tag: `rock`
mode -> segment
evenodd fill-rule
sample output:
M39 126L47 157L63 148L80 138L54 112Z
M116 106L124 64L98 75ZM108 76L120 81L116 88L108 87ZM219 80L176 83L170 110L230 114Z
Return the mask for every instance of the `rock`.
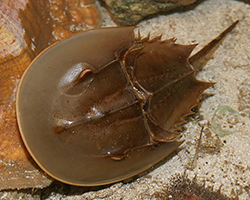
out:
M105 2L112 15L113 19L115 20L117 24L128 26L131 25L135 25L141 21L143 19L148 16L149 16L162 12L168 12L178 7L188 5L195 2L197 0L147 0L143 1L139 0L129 0L125 1L121 0L105 0Z

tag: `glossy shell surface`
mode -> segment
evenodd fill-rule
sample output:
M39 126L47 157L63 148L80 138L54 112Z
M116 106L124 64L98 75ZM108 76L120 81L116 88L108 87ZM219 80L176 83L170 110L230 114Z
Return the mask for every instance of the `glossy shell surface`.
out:
M158 37L151 40L147 38L134 38L134 27L121 27L92 30L73 36L43 51L31 64L24 74L20 83L17 96L17 116L20 131L25 144L32 157L43 170L56 179L69 184L86 186L101 185L116 182L138 174L161 160L175 150L182 142L174 140L180 133L176 133L177 125L184 122L183 117L192 113L190 109L197 105L201 93L213 84L199 81L195 78L193 69L188 60L191 52L196 45L179 45L172 39L163 41Z

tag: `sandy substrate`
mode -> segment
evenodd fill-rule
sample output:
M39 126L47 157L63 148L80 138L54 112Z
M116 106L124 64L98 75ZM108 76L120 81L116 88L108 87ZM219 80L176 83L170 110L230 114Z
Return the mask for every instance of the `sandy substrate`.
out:
M241 1L219 0L208 0L202 2L190 10L165 16L163 15L143 21L138 25L140 29L141 35L146 36L150 31L151 37L162 34L163 39L175 37L178 43L185 44L199 43L194 53L215 37L236 20L240 20L239 24L222 42L217 48L199 63L200 71L197 72L197 79L210 82L217 82L214 86L206 90L203 96L201 105L197 114L187 118L189 122L183 126L183 137L186 140L178 150L145 174L127 183L118 183L100 190L84 192L85 190L78 189L75 194L65 196L59 192L51 191L51 194L47 195L46 199L164 199L154 194L163 194L173 175L177 173L186 173L190 179L196 178L196 182L207 187L213 187L214 192L220 188L221 193L233 198L238 194L240 199L250 199L249 191L250 187L250 90L250 35L249 31L250 23L250 5ZM211 129L212 120L215 112L219 107L226 105L238 112L237 114L230 113L226 116L222 116L217 123L221 124L225 130L229 131L232 133L223 137L218 137ZM204 130L196 166L193 170L191 167L201 129L204 125ZM115 26L106 13L104 13L105 22L104 26ZM26 199L39 199L39 196L25 193L21 195ZM4 197L10 197L14 192L6 192ZM15 193L16 197L20 198L21 193Z

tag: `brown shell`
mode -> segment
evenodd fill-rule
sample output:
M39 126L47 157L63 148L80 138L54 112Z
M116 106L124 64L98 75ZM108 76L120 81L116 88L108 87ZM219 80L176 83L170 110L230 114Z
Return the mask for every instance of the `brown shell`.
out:
M134 37L134 27L119 27L94 30L79 34L54 45L41 53L31 64L22 77L17 95L17 116L21 135L28 150L39 166L51 176L65 183L88 186L112 183L135 175L147 169L174 151L183 142L175 140L180 133L175 132L178 124L184 123L183 117L192 113L190 109L197 105L200 94L214 83L198 81L195 77L195 72L189 62L190 53L196 45L184 45L176 44L174 39L161 41L160 37L143 39ZM205 54L202 50L192 58L192 63ZM222 34L231 30L234 24Z

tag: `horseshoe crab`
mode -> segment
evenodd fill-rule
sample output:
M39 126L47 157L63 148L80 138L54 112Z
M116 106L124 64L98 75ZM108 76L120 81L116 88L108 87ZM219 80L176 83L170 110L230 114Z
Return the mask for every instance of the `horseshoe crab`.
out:
M35 58L24 74L20 82L17 94L17 118L22 138L29 152L38 165L47 173L54 178L65 183L82 186L104 185L122 180L135 175L147 169L167 156L176 149L183 142L176 139L179 135L177 125L184 123L183 117L192 114L191 109L199 104L198 100L203 91L214 84L197 80L192 65L204 56L236 25L238 20L195 55L190 58L190 54L196 45L182 45L175 43L175 39L162 40L158 37L152 39L133 36L135 27L107 28L92 30L71 37L48 48Z

